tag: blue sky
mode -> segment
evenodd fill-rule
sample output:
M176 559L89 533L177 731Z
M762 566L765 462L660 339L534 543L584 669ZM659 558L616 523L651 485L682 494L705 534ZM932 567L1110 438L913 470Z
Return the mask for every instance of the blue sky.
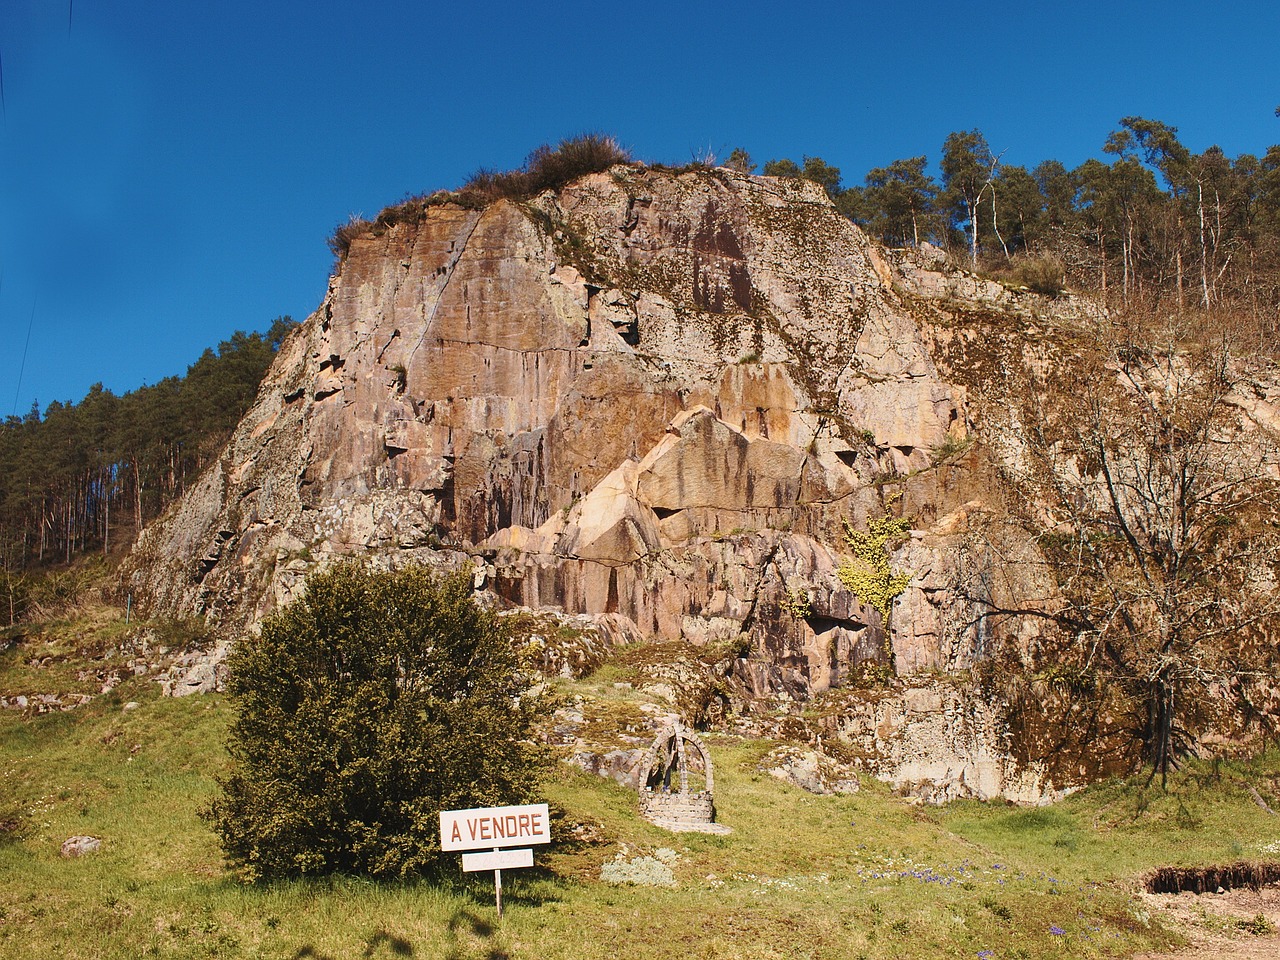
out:
M935 163L947 133L978 127L1006 162L1030 165L1051 157L1073 166L1093 155L1122 116L1141 115L1173 124L1193 151L1218 143L1231 156L1280 142L1280 4L1257 2L928 2L709 3L705 2L587 3L220 0L216 3L125 0L1 0L0 33L4 109L0 124L0 416L82 396L95 381L119 393L176 373L237 329L264 330L278 314L306 317L321 301L332 260L324 238L353 212L370 216L407 194L455 186L478 167L516 167L534 146L585 131L612 132L641 159L677 163L742 146L758 160L816 155L841 168L847 185L859 183L868 168L924 152Z

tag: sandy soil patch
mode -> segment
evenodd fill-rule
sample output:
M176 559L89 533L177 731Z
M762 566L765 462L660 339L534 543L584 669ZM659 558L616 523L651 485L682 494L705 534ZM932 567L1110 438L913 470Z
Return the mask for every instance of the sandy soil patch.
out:
M1255 892L1247 889L1200 895L1189 893L1166 895L1142 894L1142 900L1154 916L1158 916L1168 924L1181 930L1190 942L1186 948L1170 953L1150 953L1138 955L1137 960L1280 960L1280 884L1273 884ZM1268 932L1257 933L1266 926L1256 920L1260 915L1272 925Z

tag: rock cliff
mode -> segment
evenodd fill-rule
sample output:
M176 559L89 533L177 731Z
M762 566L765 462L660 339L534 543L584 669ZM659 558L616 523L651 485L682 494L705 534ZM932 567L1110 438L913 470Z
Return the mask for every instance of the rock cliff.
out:
M934 358L977 347L942 306L959 301L1001 316L1031 316L1028 297L917 258L891 258L836 212L818 185L701 168L679 174L637 166L619 166L523 202L500 200L479 211L451 203L422 203L412 216L386 218L352 241L318 310L289 338L220 461L169 515L141 535L130 570L134 588L162 612L203 615L232 638L298 592L308 571L350 553L473 570L477 587L503 604L609 617L611 634L733 651L731 677L748 705L803 701L872 670L909 674L966 669L994 642L1028 643L1029 636L996 637L967 597L1000 593L991 558L965 540L969 519L1008 495L984 445L970 443L970 391L982 383L980 365L962 358L943 376ZM911 579L886 616L849 587L839 568L849 552L844 532L885 516L909 518L912 529L890 560ZM1054 309L1088 319L1088 307L1066 300Z

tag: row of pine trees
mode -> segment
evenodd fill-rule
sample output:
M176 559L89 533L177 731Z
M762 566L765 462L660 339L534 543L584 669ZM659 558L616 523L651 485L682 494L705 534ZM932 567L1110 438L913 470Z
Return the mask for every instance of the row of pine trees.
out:
M185 373L118 395L96 383L79 403L51 402L42 414L37 405L24 417L9 416L0 427L0 569L7 575L35 566L68 562L87 552L108 552L128 544L145 523L160 514L213 459L251 403L280 343L295 322L282 316L264 333L236 333L215 350L209 348Z
M821 183L841 211L889 246L906 246L928 241L946 247L964 266L996 273L1035 260L1056 264L1056 272L1040 277L1048 292L1065 284L1105 295L1112 303L1161 302L1205 309L1220 305L1273 313L1280 300L1280 145L1271 145L1261 156L1245 153L1231 159L1216 145L1195 154L1179 140L1177 129L1159 121L1129 116L1103 141L1100 158L1091 158L1071 170L1058 160L1045 160L1032 168L1006 163L979 130L953 132L944 141L935 179L927 156L900 159L866 173L863 186L842 187L840 170L818 157L769 161L761 170L765 175L802 177ZM749 173L756 170L748 154L739 148L729 156L728 165Z

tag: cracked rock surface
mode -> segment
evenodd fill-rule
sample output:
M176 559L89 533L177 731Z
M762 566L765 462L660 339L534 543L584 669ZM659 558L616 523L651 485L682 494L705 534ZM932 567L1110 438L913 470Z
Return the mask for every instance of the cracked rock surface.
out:
M231 640L298 595L308 573L344 556L369 556L382 567L413 563L472 572L478 590L496 604L611 619L633 637L735 649L731 683L743 702L795 703L840 686L870 663L902 672L966 669L991 640L960 596L959 580L983 571L984 557L960 552L968 517L980 515L1002 487L988 455L968 448L970 383L942 376L933 356L955 327L926 323L928 297L965 297L990 309L1014 310L1003 288L884 252L839 214L816 184L702 169L679 173L623 165L522 202L499 200L481 211L435 202L420 216L376 226L353 240L320 306L283 345L255 401L219 459L173 510L141 535L127 571L131 588L161 614L201 614ZM912 581L886 619L839 579L844 529L888 513L912 517L914 532L891 559Z

